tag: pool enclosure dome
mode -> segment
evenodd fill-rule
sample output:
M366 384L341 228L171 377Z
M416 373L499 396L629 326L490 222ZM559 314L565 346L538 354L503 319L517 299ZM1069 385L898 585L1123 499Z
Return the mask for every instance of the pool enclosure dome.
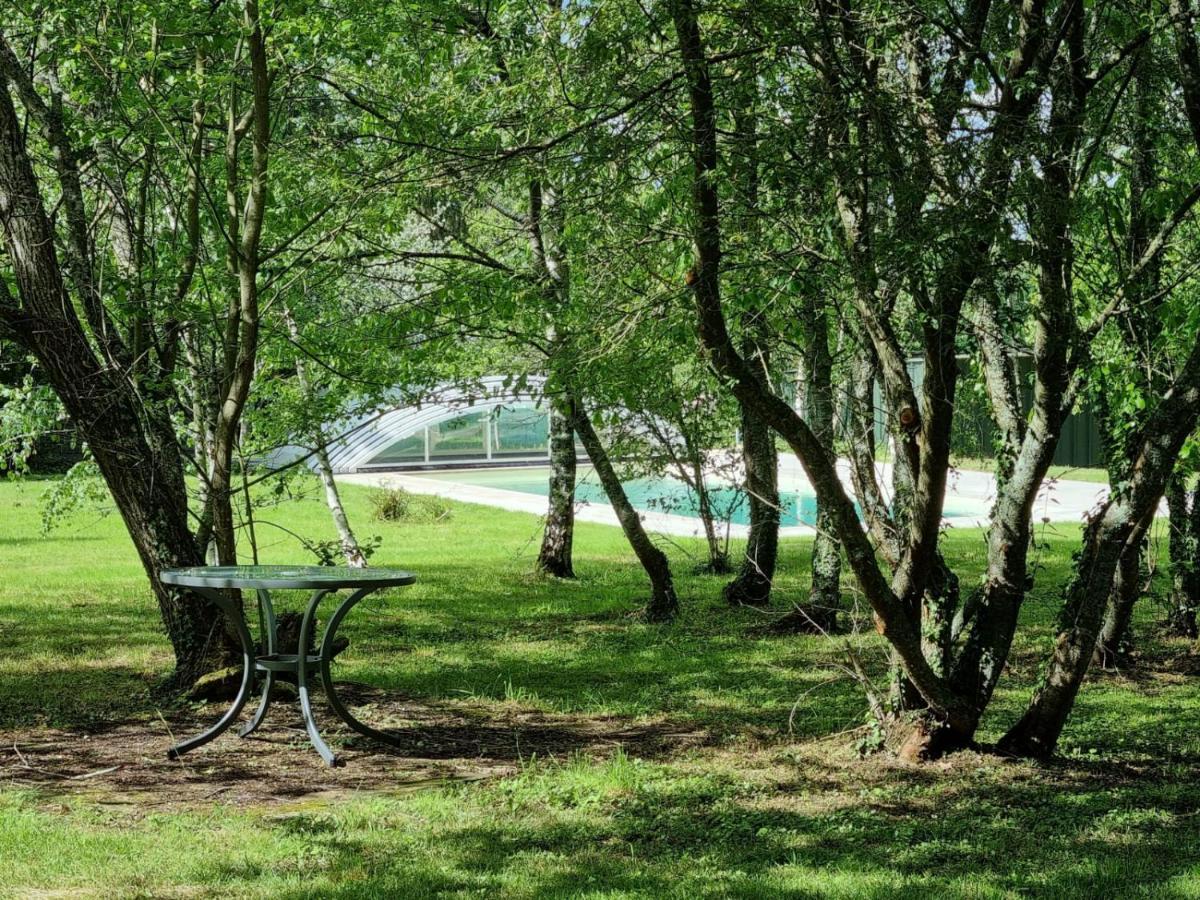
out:
M511 377L489 376L467 386L446 384L432 390L419 402L406 402L391 408L386 406L332 423L325 428L330 463L335 473L414 468L497 465L545 464L549 456L549 408L539 393L545 379L537 377L523 379L518 388ZM309 448L291 447L273 455L272 464L286 463L309 453Z

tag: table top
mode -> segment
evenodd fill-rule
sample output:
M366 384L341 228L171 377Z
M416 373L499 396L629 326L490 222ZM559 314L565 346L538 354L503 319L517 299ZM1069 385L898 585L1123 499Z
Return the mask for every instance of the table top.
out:
M379 588L410 585L417 581L416 574L398 569L318 566L250 565L246 566L203 566L162 570L161 580L167 584L189 587L232 588L303 589Z

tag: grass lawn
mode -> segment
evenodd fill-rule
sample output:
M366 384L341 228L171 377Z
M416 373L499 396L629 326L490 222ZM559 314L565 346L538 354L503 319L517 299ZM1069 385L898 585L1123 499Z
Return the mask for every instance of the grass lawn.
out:
M1077 481L1090 483L1107 484L1109 479L1107 470L1101 467L1088 467L1059 465L1050 465L1047 472L1047 479ZM994 475L996 463L994 459L965 456L954 454L951 459L951 465L959 470L983 472ZM876 459L880 462L893 462L892 455L888 447L877 448ZM790 453L790 449L781 442L779 448L780 452Z
M169 653L146 582L118 518L80 512L48 538L39 537L39 482L0 485L0 896L496 897L1200 897L1200 666L1186 643L1162 641L1154 631L1159 609L1144 602L1137 623L1141 655L1133 671L1089 680L1053 765L1035 766L972 753L916 768L879 754L860 759L853 746L864 737L862 693L841 666L852 646L880 673L886 656L874 636L778 637L764 632L762 614L723 606L719 579L687 574L702 548L687 540L669 543L684 612L672 627L647 626L629 617L645 596L643 578L617 529L582 523L577 531L577 583L532 578L539 523L531 516L459 504L448 522L422 525L372 522L365 490L346 488L349 510L362 535L383 537L373 563L414 569L422 581L352 615L337 678L376 686L363 703L411 736L411 748L391 755L345 741L347 766L330 773L296 733L293 707L275 706L266 739L239 741L233 731L175 764L161 758L178 723L214 721L219 706L163 707L153 688L169 667ZM1047 644L1078 528L1061 526L1042 535L1038 578L1012 660L981 737L993 740L1023 707ZM333 533L316 493L260 513L262 562L310 562L295 540L268 521L318 540ZM785 541L777 590L781 602L805 593L808 540ZM970 587L983 560L980 532L952 531L947 551Z
M1103 468L1095 468L1059 465L1050 465L1047 474L1048 479L1079 481L1092 483L1107 484L1109 479L1107 470ZM955 457L952 461L953 465L960 469L986 472L990 474L995 472L995 460L966 457Z

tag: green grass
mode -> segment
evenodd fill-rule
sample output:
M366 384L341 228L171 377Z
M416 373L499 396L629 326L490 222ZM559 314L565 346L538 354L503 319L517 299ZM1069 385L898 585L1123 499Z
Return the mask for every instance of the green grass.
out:
M1109 480L1107 469L1100 467L1086 467L1059 465L1050 465L1047 471L1047 478L1051 479L1068 480L1092 483L1107 484ZM953 455L951 465L962 470L983 472L994 475L995 469L995 459ZM876 459L881 462L892 462L892 455L888 447L879 447L876 454ZM785 445L781 445L779 449L783 452L791 452Z
M0 896L59 892L78 896L427 897L805 897L1200 896L1200 814L1194 788L1200 769L1200 694L1195 679L1166 665L1189 650L1154 637L1155 606L1143 603L1137 627L1146 658L1135 677L1104 675L1089 681L1063 740L1064 759L1044 768L965 753L941 764L907 768L880 754L860 761L851 748L864 715L860 690L837 669L849 641L878 672L885 654L875 638L766 637L757 613L728 609L719 601L720 579L686 574L702 548L689 540L670 544L684 615L668 628L629 619L647 594L643 579L617 529L579 525L576 584L531 577L539 527L534 517L456 503L448 523L415 524L372 521L366 491L347 489L350 512L361 533L384 539L372 562L415 569L422 580L349 622L346 675L424 701L660 723L705 732L705 744L646 759L629 749L524 760L512 776L412 790L380 791L258 808L209 801L156 809L104 795L0 784ZM48 538L38 537L38 497L45 484L0 484L0 733L34 735L53 727L82 733L106 721L154 716L153 688L169 667L169 654L145 580L118 519L81 512ZM1061 525L1043 535L1038 578L1008 672L981 736L993 740L1024 704L1048 640L1078 529ZM270 520L316 540L333 537L323 504L306 498L261 513L262 562L308 562L305 552ZM982 535L958 529L947 536L947 552L970 585L983 564ZM784 542L779 598L804 596L808 541Z
M1050 479L1068 480L1094 483L1107 484L1109 480L1107 469L1097 467L1086 467L1055 465L1050 465L1046 476ZM993 473L995 469L995 460L965 457L955 457L952 462L954 466L960 469Z

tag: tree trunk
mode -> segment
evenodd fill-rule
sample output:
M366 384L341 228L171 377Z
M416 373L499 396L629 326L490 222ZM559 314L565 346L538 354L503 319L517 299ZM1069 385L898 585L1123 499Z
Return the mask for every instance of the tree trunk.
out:
M818 514L811 561L812 580L809 598L809 605L827 609L840 609L840 573L841 569L840 546L831 517L827 512L818 508Z
M1142 527L1143 536L1136 546L1122 556L1117 569L1109 601L1094 653L1093 664L1106 669L1116 668L1130 648L1130 626L1134 606L1143 593L1142 563L1146 547L1145 533L1152 521Z
M724 587L723 595L730 604L763 607L769 605L778 552L780 509L778 490L778 458L773 431L740 400L743 463L749 504L749 530L746 549L736 578ZM759 102L759 64L753 53L742 60L731 85L736 99L731 105L735 136L730 161L730 178L733 197L728 209L737 229L745 236L745 246L753 250L761 244L761 229L758 116ZM765 316L769 303L756 293L753 280L748 286L752 299L742 317L742 350L755 375L767 389L770 382L770 337Z
M220 402L212 437L213 468L210 486L214 536L221 565L237 564L232 497L232 472L234 451L241 420L255 372L259 335L259 249L266 211L268 162L270 141L269 81L266 44L257 0L246 0L243 16L248 35L246 43L250 65L250 117L243 119L244 113L235 107L237 92L230 92L225 151L227 218L225 230L228 268L237 289L229 302L224 335L224 365ZM240 202L240 143L248 133L251 138L251 164L245 202Z
M904 590L898 594L879 569L876 550L862 529L859 514L837 475L836 462L789 405L773 393L742 356L730 337L721 302L721 220L717 185L719 181L718 129L712 82L695 6L688 0L673 0L670 6L688 87L693 161L692 196L692 234L696 262L686 278L695 304L700 339L718 373L729 379L734 396L786 440L805 469L816 495L829 503L851 568L874 611L877 629L896 647L907 673L937 716L954 728L968 724L968 709L922 655L919 627L901 596L909 594L922 572L906 573ZM939 511L933 478L927 480L926 529ZM907 409L910 426L920 426L914 400ZM959 279L957 267L953 278L956 288L969 289L970 279ZM919 554L937 548L915 541L913 551ZM898 368L906 376L902 360Z
M898 564L900 551L899 536L888 505L879 484L876 461L874 386L878 379L878 367L867 337L863 335L851 335L856 346L850 368L851 394L846 417L846 438L851 466L851 476L856 498L871 534L888 564L893 567Z
M343 556L348 567L356 568L367 567L367 560L349 522L334 475L328 451L327 439L323 428L318 421L312 431L317 472L324 488L326 503L338 534ZM296 377L305 397L314 397L314 388L308 377L307 367L302 356L298 354L295 359ZM290 307L283 303L283 316L292 342L298 345L300 340L300 331Z
M215 563L215 548L213 544L213 526L211 497L212 455L211 424L216 421L216 392L212 380L212 366L205 358L194 326L185 329L184 344L188 370L189 403L194 433L192 452L194 466L199 476L197 503L199 510L199 521L196 528L196 544L205 561Z
M829 346L828 326L825 307L819 298L810 292L805 298L803 314L807 320L807 374L806 407L808 424L814 435L826 448L830 456L834 457L834 402L832 378L833 361ZM812 579L809 601L810 606L820 609L836 610L840 605L840 542L836 535L836 525L826 505L817 500L816 536L813 541L811 567Z
M1139 52L1133 75L1129 192L1129 266L1137 266L1150 243L1161 229L1166 211L1161 204L1148 201L1157 184L1159 124L1163 114L1154 85L1155 73L1144 49ZM1162 371L1146 352L1161 331L1161 321L1156 312L1163 299L1160 268L1157 260L1142 268L1130 285L1131 313L1127 326L1129 334L1138 336L1130 348L1134 353L1134 387L1148 397L1161 396L1167 385ZM1129 625L1135 603L1142 594L1140 572L1146 543L1143 539L1133 551L1122 558L1095 652L1095 663L1106 668L1115 667L1119 659L1130 647ZM1117 484L1125 480L1133 460L1127 438L1116 442L1107 461L1110 483Z
M1169 517L1169 551L1172 580L1167 626L1169 633L1193 639L1200 635L1197 625L1197 612L1200 608L1200 487L1191 492L1190 510L1184 476L1177 472L1173 477L1168 493Z
M731 571L728 557L723 548L717 530L710 494L701 459L692 458L692 472L697 498L698 514L703 526L708 552L708 560L702 570L707 574L724 575Z
M0 76L0 223L20 298L19 307L0 284L0 325L38 360L80 434L89 445L150 580L176 659L175 683L186 687L235 646L218 612L196 595L163 585L158 574L165 568L200 564L202 560L188 525L188 508L181 453L173 435L155 426L155 411L143 409L138 393L119 371L98 361L63 281L55 248L56 242L23 141L23 132L4 81Z
M557 397L550 402L550 458L551 468L548 507L543 538L536 565L538 572L561 578L574 578L573 561L573 544L577 459L575 445L575 432L571 422L571 400Z
M1113 588L1115 577L1124 557L1136 555L1140 536L1130 541L1136 527L1127 504L1110 504L1106 511L1088 527L1084 548L1077 562L1074 579L1069 588L1049 669L1023 717L1010 729L1000 742L1001 751L1016 755L1047 759L1052 755L1093 656L1107 600Z
M1007 752L1038 757L1051 756L1093 657L1101 623L1122 556L1136 553L1174 469L1183 443L1195 429L1200 413L1200 344L1194 347L1171 386L1140 430L1139 452L1131 454L1130 479L1109 500L1087 528L1074 579L1067 590L1058 638L1044 679L1024 715L1002 739L1001 748Z
M652 590L651 599L645 610L647 621L664 622L672 620L678 612L678 601L674 588L668 560L664 553L653 544L643 527L641 518L629 500L596 430L581 403L575 398L572 423L581 440L626 536L631 546L650 579Z
M750 524L744 557L737 576L724 589L723 596L730 604L766 607L769 603L778 554L780 507L778 488L778 458L772 430L743 403L741 410L742 452L746 478Z
M363 568L367 566L367 561L346 514L332 468L324 435L320 432L317 436L318 443L315 452L318 472L324 488L327 505L339 536L339 540L347 566L355 568Z

